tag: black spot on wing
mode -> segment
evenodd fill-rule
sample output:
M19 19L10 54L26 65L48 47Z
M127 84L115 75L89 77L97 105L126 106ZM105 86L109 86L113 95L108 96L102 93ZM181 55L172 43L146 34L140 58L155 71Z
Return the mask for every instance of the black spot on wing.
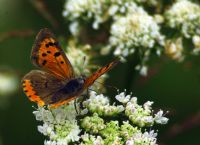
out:
M45 44L45 47L48 48L49 46L49 44Z
M43 58L44 57L48 55L46 53L42 53Z
M48 62L46 60L43 60L42 64L43 66Z
M53 56L57 57L61 55L61 53L59 52L57 52L53 54L55 55Z
M50 42L49 43L48 42L49 46L54 46L54 43Z

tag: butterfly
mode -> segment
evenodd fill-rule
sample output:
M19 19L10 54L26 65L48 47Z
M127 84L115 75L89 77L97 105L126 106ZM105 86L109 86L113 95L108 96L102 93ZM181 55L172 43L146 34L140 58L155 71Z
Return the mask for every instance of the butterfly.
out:
M28 73L23 77L22 82L23 90L30 101L36 102L40 106L49 105L49 107L57 107L77 98L89 87L93 84L95 80L115 66L119 63L119 60L117 59L111 62L105 66L95 72L91 75L87 77L79 76L78 78L75 74L72 66L66 55L60 46L53 33L51 33L49 29L45 28L40 30L36 37L35 42L32 48L31 56L31 60L34 65L40 68L40 70L33 70Z

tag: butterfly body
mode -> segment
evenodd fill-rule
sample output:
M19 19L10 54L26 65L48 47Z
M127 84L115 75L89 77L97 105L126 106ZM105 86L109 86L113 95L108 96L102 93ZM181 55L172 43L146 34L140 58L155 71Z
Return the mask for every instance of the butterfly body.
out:
M80 94L84 91L83 87L84 83L84 79L82 78L76 78L74 79L73 79L67 82L66 85L57 92L52 96L52 101L51 103L53 104L60 101L63 101L71 97L77 96L78 98L79 94ZM60 95L60 94L64 94L65 95Z
M95 80L115 66L120 61L115 60L95 72L91 75L87 77L74 77L76 76L73 70L73 68L70 62L54 36L49 30L45 28L40 31L37 36L34 44L32 50L31 56L31 60L33 64L42 70L33 70L26 74L22 80L22 84L24 92L31 101L35 102L39 105L42 106L46 105L50 105L50 107L56 107L66 103L80 96L87 88L93 84Z

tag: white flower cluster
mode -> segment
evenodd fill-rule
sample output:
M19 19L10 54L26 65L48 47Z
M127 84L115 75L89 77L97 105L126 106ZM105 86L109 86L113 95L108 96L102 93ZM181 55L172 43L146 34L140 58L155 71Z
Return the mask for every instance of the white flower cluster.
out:
M92 135L90 135L86 133L85 134L81 136L81 138L83 141L83 143L82 141L80 145L104 145L104 142L101 136L98 136L96 137Z
M114 22L111 27L111 32L110 30L111 35L109 39L109 43L108 46L103 49L102 48L102 53L107 53L111 50L114 49L114 55L119 56L125 58L132 54L136 52L141 60L141 64L136 67L137 71L138 69L142 75L146 75L147 73L147 68L146 63L149 59L151 52L152 54L152 49L158 48L164 45L164 37L160 32L160 28L159 26L154 19L154 18L149 15L146 12L142 11L144 12L139 12L131 13L124 17L120 16ZM161 50L160 49L156 49L157 54L160 55Z
M126 145L132 145L139 144L143 144L147 145L145 144L152 145L157 145L156 140L157 142L157 133L153 132L155 131L149 131L151 132L146 132L142 134L141 132L134 134L130 139L126 141Z
M67 17L68 19L73 21L77 19L78 18L83 17L83 19L87 19L94 18L95 20L95 22L93 24L93 28L98 28L99 23L101 23L107 19L102 17L103 14L102 9L102 5L105 4L106 0L68 0L65 5L65 9L63 13L63 16Z
M46 109L43 107L37 107L39 108L35 111L33 113L38 121L42 121L43 123L43 125L39 125L38 127L38 131L42 133L44 135L49 137L49 140L45 140L44 144L47 145L66 145L70 142L74 142L79 140L79 134L81 131L77 123L76 116L77 114L74 108L74 105L73 100L71 103L67 105L67 104L57 108L53 109Z
M122 112L123 110L124 112L124 107L121 105L116 106L114 105L110 105L108 98L103 95L104 94L98 95L96 95L96 93L92 91L90 95L90 98L87 100L83 102L83 104L90 112L95 113L96 113L101 116L114 116Z
M63 12L63 16L68 18L71 22L72 20L72 27L76 27L78 24L77 20L80 19L88 20L92 20L93 18L93 25L92 25L94 29L98 29L100 24L106 21L111 18L115 18L115 15L119 14L121 15L131 12L135 11L136 9L138 10L141 8L138 8L134 2L135 1L129 0L113 0L109 1L105 0L68 0L65 5L65 9Z
M131 98L131 95L127 95L123 92L115 96L118 101L123 104L117 106L109 104L108 98L103 95L97 95L96 93L92 92L89 99L83 102L86 107L86 109L79 108L81 114L77 114L74 107L73 101L69 104L64 105L57 108L52 109L48 109L43 107L38 107L38 109L32 113L36 116L36 120L43 122L43 125L39 125L38 129L43 135L48 136L49 139L44 142L45 145L67 145L70 143L85 145L92 145L90 144L101 145L114 144L118 145L123 144L129 145L136 144L146 145L147 144L156 145L156 138L157 134L153 130L149 132L146 129L143 133L143 128L151 126L155 124L166 124L168 120L167 118L163 116L163 111L161 110L153 116L153 112L151 106L152 102L148 101L142 106L138 105L136 97ZM120 117L123 116L123 119ZM125 114L127 117L126 119Z
M111 47L115 47L114 55L119 55L125 57L135 52L137 47L139 52L142 52L142 55L149 55L150 51L151 47L152 49L156 44L157 43L161 45L165 44L164 43L164 38L160 33L159 27L152 17L150 16L146 13L132 13L134 14L129 14L125 17L120 17L115 21L111 27L111 36L109 40L110 44L108 45Z
M125 115L128 116L129 119L132 123L137 125L141 127L147 126L151 126L155 123L160 124L165 124L169 121L168 120L167 118L163 116L163 111L161 110L154 115L156 116L152 116L152 110L151 105L152 107L153 102L148 101L142 106L137 104L137 99L136 97L130 98L130 95L125 95L125 94L123 91L122 93L116 96L116 99L122 103L126 102L125 105ZM127 101L124 101L125 100Z
M159 3L155 0L134 0L136 1L130 0L113 0L109 1L105 0L96 1L92 0L67 0L65 5L65 9L63 12L63 16L67 18L72 23L69 27L71 32L74 36L77 36L82 25L83 24L79 24L83 22L90 22L87 24L92 24L93 29L98 29L100 24L104 23L109 20L111 26L110 33L109 42L106 46L101 49L101 54L107 54L113 50L114 50L114 55L119 56L125 60L125 58L137 51L138 56L141 60L141 64L136 67L136 70L139 70L142 75L147 75L147 68L146 63L148 60L153 48L156 48L157 55L161 53L160 49L157 49L164 45L164 36L160 32L160 28L155 18L147 13L142 7L136 4L143 4L147 3L149 5L154 6Z
M200 6L188 0L180 0L178 1L172 5L172 6L165 14L166 21L168 26L172 28L175 28L187 38L190 38L195 35L200 35Z

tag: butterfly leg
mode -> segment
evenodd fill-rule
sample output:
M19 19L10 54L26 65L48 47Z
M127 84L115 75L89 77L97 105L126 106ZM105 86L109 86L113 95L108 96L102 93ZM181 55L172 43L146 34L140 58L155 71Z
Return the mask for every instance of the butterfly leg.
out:
M77 105L77 99L75 99L74 102L74 106L77 114L80 114L80 112L78 112Z
M80 108L83 109L84 109L83 102L87 99L89 99L89 92L87 88L87 91L85 95L81 95L82 97L82 99L80 101Z

